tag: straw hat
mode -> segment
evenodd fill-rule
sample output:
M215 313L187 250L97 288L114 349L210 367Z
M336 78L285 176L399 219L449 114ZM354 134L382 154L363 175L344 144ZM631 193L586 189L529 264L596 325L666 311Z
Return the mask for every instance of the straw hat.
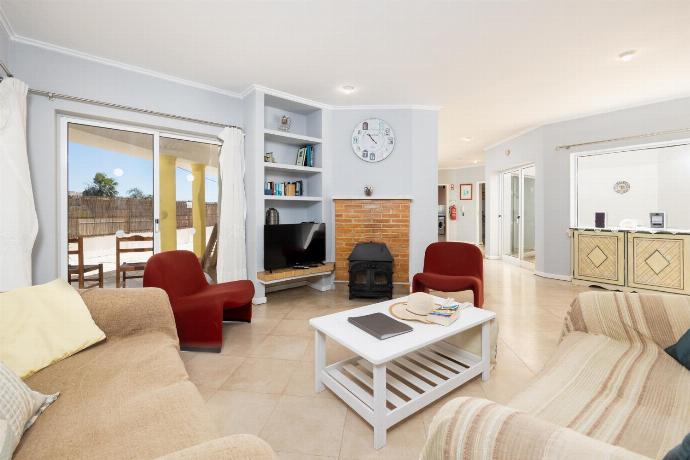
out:
M430 323L427 317L437 306L432 295L422 292L421 292L411 294L403 301L394 304L390 306L390 313L397 319L418 321L426 323Z

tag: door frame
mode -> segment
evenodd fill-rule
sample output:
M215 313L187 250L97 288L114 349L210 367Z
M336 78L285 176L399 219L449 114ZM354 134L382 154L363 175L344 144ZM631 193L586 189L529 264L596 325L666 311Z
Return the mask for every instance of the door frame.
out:
M499 218L500 223L499 242L499 246L500 250L499 255L501 259L509 263L517 265L530 269L535 270L536 264L536 257L534 262L528 262L523 260L524 254L524 219L522 218L524 213L524 170L528 168L534 167L536 173L536 167L535 163L528 163L513 167L499 172L499 183L500 187L499 200L499 207L500 211ZM505 254L505 228L504 224L505 186L504 175L517 172L519 180L518 185L518 192L519 196L518 205L518 214L519 218L518 229L518 256L516 257L511 255Z
M66 279L68 275L67 268L69 259L67 251L68 239L68 162L68 124L75 124L151 135L153 139L153 216L154 253L160 252L160 230L159 226L160 214L160 139L165 138L204 143L222 146L222 142L202 134L194 135L177 133L171 130L151 128L123 122L116 122L102 121L84 117L68 115L58 115L59 150L57 187L58 198L57 211L58 233L58 273L61 278Z
M476 206L476 244L486 246L486 220L484 223L485 236L485 240L482 244L481 237L481 214L480 201L484 203L485 215L487 207L486 204L486 192L487 182L484 180L475 182L477 195ZM481 184L483 184L485 189L484 198L481 200L480 187Z

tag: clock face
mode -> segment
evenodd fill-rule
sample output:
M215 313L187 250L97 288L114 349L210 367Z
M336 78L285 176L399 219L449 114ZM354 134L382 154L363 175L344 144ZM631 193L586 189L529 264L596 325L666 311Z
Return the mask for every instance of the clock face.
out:
M380 119L375 118L371 118L363 121L356 126L352 135L352 148L354 153L362 160L372 163L381 161L387 158L392 152L395 146L395 135L389 124Z

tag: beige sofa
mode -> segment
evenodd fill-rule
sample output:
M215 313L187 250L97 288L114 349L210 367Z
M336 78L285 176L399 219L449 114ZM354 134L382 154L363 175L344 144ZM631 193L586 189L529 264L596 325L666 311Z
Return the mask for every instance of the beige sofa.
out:
M95 321L108 337L106 341L46 368L26 380L33 389L46 393L61 392L59 398L24 436L15 453L14 459L149 459L154 458L177 459L272 459L276 456L265 442L254 436L246 435L220 437L207 412L203 401L196 387L189 379L179 353L177 334L171 308L165 293L157 289L94 289L81 293Z
M458 398L447 403L434 418L422 456L426 459L464 458L469 459L595 459L599 458L622 459L661 458L690 431L690 372L665 353L663 349L676 342L690 327L690 298L682 296L599 292L589 292L578 295L566 317L562 339L555 354L529 387L505 406L477 398Z

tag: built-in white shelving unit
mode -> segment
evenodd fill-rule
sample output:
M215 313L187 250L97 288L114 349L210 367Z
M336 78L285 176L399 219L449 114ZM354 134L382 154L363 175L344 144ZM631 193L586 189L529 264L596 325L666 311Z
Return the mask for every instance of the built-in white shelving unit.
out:
M265 298L266 283L259 280L257 274L263 271L263 235L266 210L273 207L278 211L281 224L308 222L325 222L324 211L331 205L324 200L325 194L324 167L327 162L327 141L324 128L326 118L325 109L317 103L282 93L258 88L246 96L245 117L247 168L246 182L248 199L248 229L255 228L254 235L248 235L248 269L255 284L256 291L255 302ZM302 181L303 194L299 196L275 195L266 194L266 185L268 181L276 183ZM307 145L313 145L314 167L296 165L298 149ZM332 281L330 276L324 276L320 279L308 281L318 289L326 289ZM280 121L283 116L291 117L291 126L288 132L279 129ZM264 154L271 152L275 162L264 162ZM327 232L333 231L327 227Z

